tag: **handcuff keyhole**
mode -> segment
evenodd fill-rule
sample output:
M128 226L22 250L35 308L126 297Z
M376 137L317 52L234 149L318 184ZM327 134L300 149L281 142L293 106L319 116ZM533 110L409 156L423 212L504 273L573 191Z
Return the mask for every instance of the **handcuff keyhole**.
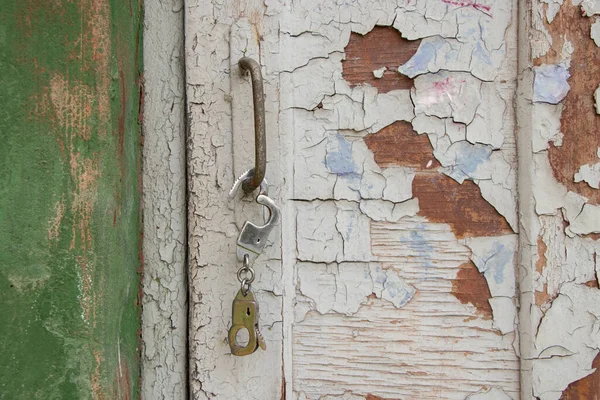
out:
M250 316L251 314L249 307L247 309L247 315Z

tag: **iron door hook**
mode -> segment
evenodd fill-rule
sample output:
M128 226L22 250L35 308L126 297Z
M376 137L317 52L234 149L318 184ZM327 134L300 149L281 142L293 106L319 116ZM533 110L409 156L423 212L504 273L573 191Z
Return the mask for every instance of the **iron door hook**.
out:
M266 170L266 142L264 92L263 82L260 64L252 58L244 57L239 60L239 65L242 70L250 73L252 85L254 116L255 148L255 164L254 168L250 170L249 177L242 182L242 188L245 193L250 193L260 186L265 176Z

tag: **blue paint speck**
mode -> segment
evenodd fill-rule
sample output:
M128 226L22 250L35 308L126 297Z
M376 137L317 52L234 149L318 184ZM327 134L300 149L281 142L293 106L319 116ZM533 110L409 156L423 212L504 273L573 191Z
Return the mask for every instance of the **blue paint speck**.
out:
M459 151L460 157L456 161L456 165L460 168L462 172L469 176L475 172L480 164L488 160L491 155L492 149L488 146L480 144L475 144L473 145L466 142L459 142L462 148L460 152Z
M492 153L492 148L489 146L481 144L472 144L465 141L461 141L452 145L455 149L455 159L453 165L449 166L450 170L447 174L454 179L462 183L463 179L474 178L476 177L474 175L480 165L488 161Z
M513 268L513 263L514 253L511 248L505 246L504 244L497 242L493 246L489 251L487 259L484 260L484 264L480 270L487 278L492 277L496 284L503 284L504 282L506 268Z
M477 41L477 43L473 51L472 56L488 65L492 65L492 60L490 56L490 52L485 48L482 42L483 41Z
M411 230L410 235L410 239L401 239L402 242L408 246L411 250L415 251L420 261L424 267L422 280L431 278L429 275L430 268L433 267L433 258L434 248L427 239L423 236L421 232L426 227L422 224L418 224L415 228L415 230Z
M438 36L435 37L423 39L417 51L410 60L398 68L399 72L411 78L413 78L418 75L429 72L429 64L434 61L439 53L439 51L446 43L444 39Z
M345 139L340 133L336 133L334 137L330 138L327 144L327 152L325 160L325 165L330 172L339 175L356 175L358 171L352 156L352 144Z
M538 67L534 67L535 78L534 81L534 86L533 101L538 102L543 102L553 104L558 104L564 99L570 89L570 86L567 81L570 77L570 74L566 66L562 64L545 64Z

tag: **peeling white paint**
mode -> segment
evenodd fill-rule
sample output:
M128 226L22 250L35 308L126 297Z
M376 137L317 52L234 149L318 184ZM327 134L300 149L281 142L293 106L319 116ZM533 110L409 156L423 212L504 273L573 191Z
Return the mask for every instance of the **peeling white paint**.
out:
M435 116L439 118L445 118L452 117L453 122L461 122L467 124L472 122L478 107L482 99L481 86L482 82L468 73L454 73L443 71L434 74L428 74L419 76L415 79L411 97L415 106L415 114L424 114L428 116Z
M563 0L543 0L540 2L547 4L546 15L547 22L551 24L558 13L563 3Z
M534 275L535 291L546 293L549 299L553 299L558 296L562 286L568 282L583 284L596 279L596 271L598 267L596 261L596 255L600 249L598 244L590 239L566 236L562 215L540 216L541 227L540 236L546 248L543 254L545 264L541 272L535 271ZM546 311L551 304L539 304L541 313ZM536 319L537 325L544 315L540 314Z
M465 245L471 249L471 259L486 279L491 295L489 302L492 309L495 326L504 334L515 331L516 321L516 308L514 302L516 295L516 277L514 263L517 247L517 235L508 235L500 237L473 238L465 240Z
M491 297L489 301L494 317L494 327L500 331L503 335L515 331L517 324L517 313L515 304L513 299L505 297Z
M409 216L415 216L419 210L418 199L414 198L401 203L397 203L381 200L360 200L360 211L366 215L374 221L381 222L385 221L388 222L398 222L401 218Z
M600 114L600 84L599 87L595 90L594 95L595 105L597 114Z
M507 130L505 126L506 103L492 83L483 82L466 73L440 71L439 73L422 75L415 79L415 87L411 92L411 97L414 104L416 117L412 122L414 130L420 133L427 133L434 149L434 155L443 167L442 171L460 183L467 179L472 180L480 186L483 197L491 203L507 220L515 232L518 230L516 207L515 173L505 158L506 151L502 148Z
M583 181L587 183L591 187L595 189L600 189L600 162L596 163L591 165L587 164L586 165L582 165L577 173L575 173L574 178L575 182L579 182ZM600 147L597 151L598 158L600 158Z
M465 240L465 245L470 248L472 252L471 259L477 267L480 272L484 274L492 297L506 297L513 298L516 294L515 289L516 281L515 277L514 258L516 253L517 243L517 235L507 235L500 237L470 238Z
M532 137L532 151L535 153L548 149L550 142L555 146L561 146L563 135L560 131L561 124L560 120L560 116L564 107L561 103L557 105L545 103L535 103L532 108L533 112L532 118L536 120L536 124L533 128Z
M588 199L571 191L555 179L547 153L550 143L560 148L563 139L560 127L563 107L561 103L568 91L569 67L574 50L581 44L570 37L566 31L561 37L563 41L562 49L558 49L558 65L532 67L532 60L526 55L521 66L523 83L522 112L519 121L521 142L519 160L523 178L520 186L522 224L529 236L521 236L521 266L519 275L521 290L521 351L523 355L522 396L532 395L541 400L560 399L568 385L592 373L591 364L598 352L596 320L598 288L585 286L590 282L597 284L598 242L584 235L600 231L598 205L588 204ZM533 58L545 55L553 45L551 37L540 19L544 5L538 0L532 2L533 18L532 25L523 27L523 38L530 41ZM573 181L584 181L593 186L597 181L594 163L581 166ZM548 4L547 14L548 22L552 21L561 7L572 7L569 2L543 0ZM581 5L584 15L593 15L597 2L576 0L573 5ZM593 40L598 34L598 25L594 22L590 34ZM527 98L543 102L527 106ZM535 81L527 70L535 71ZM539 68L545 69L541 75Z
M338 132L332 132L328 134L324 132L327 136L317 144L306 147L301 147L295 160L295 177L297 198L310 200L331 198L358 201L362 199L381 199L397 203L406 201L412 197L411 183L414 177L414 171L409 168L397 167L381 168L375 163L373 155L362 140L349 141L345 136Z
M475 77L485 81L492 81L497 75L505 56L504 44L500 49L489 51L483 41L470 41L465 43L455 39L443 38L439 36L434 36L423 39L417 52L408 62L398 68L398 72L411 78L428 73L435 73L443 69L451 71L469 71Z
M143 131L144 135L143 158L143 212L144 216L143 255L144 262L142 307L141 397L149 399L173 398L178 399L187 398L187 293L185 271L186 249L185 140L185 94L183 47L183 0L147 2L144 8L144 94Z
M600 47L600 19L596 18L594 22L591 26L590 36L594 41L597 46Z
M258 398L280 398L283 376L288 399L363 398L368 394L385 398L416 398L424 384L451 399L462 399L486 387L497 387L516 399L519 364L513 348L515 319L514 294L514 235L483 240L475 253L458 240L448 225L429 221L419 214L419 199L413 198L414 167L379 166L363 138L398 121L410 121L417 132L427 134L434 148L429 166L435 157L442 165L442 171L459 182L471 180L481 187L481 194L517 229L512 93L515 87L513 42L516 34L513 1L462 3L444 0L333 3L302 0L290 4L278 2L204 3L193 1L186 4L187 20L188 97L190 108L190 252L193 310L191 315L192 391L194 398L242 398L247 392ZM260 219L253 201L228 204L225 194L232 179L251 159L251 127L245 102L247 88L236 72L235 59L245 52L261 59L266 88L270 194L284 206L281 236L274 232L272 244L257 262L256 292L261 308L261 327L269 349L244 359L232 359L224 339L229 320L229 302L236 290L234 245L238 227L245 218ZM366 34L377 25L392 25L408 39L423 39L418 51L399 71L417 78L415 91L397 90L383 94L365 84L353 88L343 79L342 62L351 31ZM491 261L480 266L493 292L493 320L482 318L472 304L459 301L452 289L462 264L487 253ZM437 93L435 83L444 83L447 77L456 82ZM492 252L498 243L507 246L505 251ZM492 265L501 253L503 262Z
M415 289L404 281L393 269L386 270L376 263L363 263L347 262L336 264L322 264L301 262L297 266L298 273L299 289L302 295L309 299L315 309L322 314L333 312L349 315L355 314L363 304L367 302L371 294L392 304L397 308L402 307L410 301L415 294Z
M572 221L568 227L567 233L570 233L578 235L584 235L592 233L600 233L600 206L591 204L585 204L581 212Z
M577 0L572 2L576 4L580 3L583 14L584 15L589 17L598 14L600 14L600 1L596 0Z
M373 71L373 75L375 78L380 79L382 78L384 74L387 69L386 67L382 67Z
M537 356L533 364L533 383L534 395L543 400L558 400L568 384L589 375L595 370L590 367L600 348L600 337L597 333L598 327L597 319L600 314L600 292L596 289L572 283L565 283L542 320L538 330L535 342Z

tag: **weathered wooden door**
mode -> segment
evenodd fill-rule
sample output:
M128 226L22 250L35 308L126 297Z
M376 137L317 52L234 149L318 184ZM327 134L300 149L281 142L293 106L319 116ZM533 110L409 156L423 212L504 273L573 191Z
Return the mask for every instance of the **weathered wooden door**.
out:
M1 2L0 16L0 399L133 399L139 394L140 317L141 225L140 211L141 183L140 75L142 2L105 0L53 1L18 0Z
M191 1L186 2L186 56L189 135L190 363L191 395L196 399L531 399L593 399L599 392L594 360L599 348L600 294L596 277L598 244L593 234L600 230L598 183L598 119L592 97L600 78L593 76L600 52L590 37L591 17L598 9L593 1L435 0L336 1ZM254 287L261 309L261 329L268 347L242 359L231 355L226 338L231 321L231 301L238 289L235 241L244 220L260 221L264 210L250 198L231 200L226 196L235 178L253 164L252 102L249 79L241 75L237 62L243 55L253 57L262 64L267 118L269 194L282 206L282 224L255 265L257 277Z

